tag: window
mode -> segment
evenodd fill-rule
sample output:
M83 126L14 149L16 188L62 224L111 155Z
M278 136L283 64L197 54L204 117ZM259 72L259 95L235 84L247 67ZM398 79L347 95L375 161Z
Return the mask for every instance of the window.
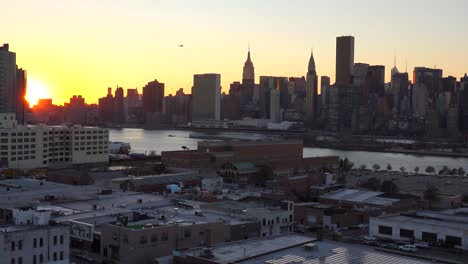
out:
M35 237L33 240L33 248L37 248L37 240Z
M37 258L35 254L33 257L33 264L37 264Z
M18 249L21 250L22 250L22 240L19 240L18 243Z
M39 263L43 263L43 256L44 255L40 254L39 259Z
M186 238L190 238L191 236L191 230L190 229L186 229L185 231L184 229L184 237Z
M53 239L53 244L56 245L57 245L57 236L54 236Z
M53 255L53 261L57 261L57 252L54 252Z
M437 235L436 233L426 232L422 232L422 241L435 243L436 241L437 243Z
M17 263L15 262L15 258L12 258L10 263L13 264Z
M262 225L265 226L266 224L266 219L264 218L262 222Z
M392 235L392 227L379 225L379 233L381 234L388 235Z
M400 229L400 237L410 238L414 238L414 231L412 230L404 229Z
M23 257L19 257L18 260L18 264L22 264L23 263L22 258Z
M62 235L60 235L60 244L63 244L64 242L64 236Z
M462 238L460 237L451 236L447 235L445 241L448 246L452 247L457 246L461 246L462 244Z
M15 243L13 240L11 243L11 251L15 251L15 247L16 249L15 244Z
M63 251L60 251L60 260L63 260L64 259L64 255Z
M39 243L39 245L42 249L43 245L43 238L40 238ZM41 256L42 256L42 255L41 254Z
M163 232L161 236L161 240L166 241L168 240L168 233L167 232Z

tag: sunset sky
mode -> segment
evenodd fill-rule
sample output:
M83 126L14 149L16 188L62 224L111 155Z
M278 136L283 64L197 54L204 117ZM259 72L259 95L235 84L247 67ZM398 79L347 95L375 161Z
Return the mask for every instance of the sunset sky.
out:
M55 103L61 104L75 94L83 95L90 104L106 94L107 87L141 88L149 81L156 79L166 84L166 95L181 87L189 93L195 73L217 72L221 74L223 91L227 91L231 82L241 79L242 69L250 40L257 81L260 75L305 76L311 49L314 49L318 75L327 75L334 79L335 50L335 37L342 35L355 35L355 61L387 65L387 81L395 50L399 69L404 70L406 56L411 71L414 66L438 67L444 69L444 76L452 75L458 78L468 71L468 0L395 0L389 1L359 0L124 0L11 0L2 2L0 10L0 42L10 44L10 49L17 53L17 64L28 71L29 89L29 97L52 97Z

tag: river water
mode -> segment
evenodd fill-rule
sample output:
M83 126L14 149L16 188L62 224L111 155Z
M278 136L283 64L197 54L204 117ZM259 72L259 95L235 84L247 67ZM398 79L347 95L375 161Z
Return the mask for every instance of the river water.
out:
M438 170L445 166L452 168L456 168L463 167L466 172L468 172L468 158L439 157L431 156L426 156L392 153L360 151L347 151L323 148L316 148L304 147L304 157L327 156L334 155L351 160L357 167L364 164L367 168L371 168L373 164L379 164L383 170L389 163L395 171L401 167L405 167L409 171L413 171L416 166L420 167L422 172L428 166L433 166ZM148 130L140 129L127 128L123 129L110 129L110 141L116 141L127 142L131 144L132 151L142 153L148 152L154 150L159 154L162 151L181 150L183 146L193 149L197 149L197 142L205 139L193 138L190 137L190 131L162 130ZM219 137L243 139L261 139L267 137L267 135L250 133L224 132L215 133Z

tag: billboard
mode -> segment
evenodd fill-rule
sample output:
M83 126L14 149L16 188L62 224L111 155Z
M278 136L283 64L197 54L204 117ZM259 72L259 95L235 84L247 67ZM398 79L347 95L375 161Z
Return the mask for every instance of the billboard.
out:
M94 227L94 225L86 223L71 220L69 221L70 231L70 237L75 238L80 240L93 241Z

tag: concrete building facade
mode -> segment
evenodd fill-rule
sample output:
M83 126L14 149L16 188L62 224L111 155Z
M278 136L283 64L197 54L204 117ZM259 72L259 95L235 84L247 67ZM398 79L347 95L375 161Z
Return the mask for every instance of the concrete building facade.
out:
M198 74L194 75L194 84L192 88L192 120L220 120L221 103L221 75L219 74L209 73L211 74Z
M25 126L17 125L14 113L9 114L0 114L0 160L3 166L10 168L22 169L26 169L46 167L59 164L75 164L98 163L104 163L108 162L109 144L109 133L107 129L92 127L72 126L74 127L58 126L47 126L43 125L33 126Z

